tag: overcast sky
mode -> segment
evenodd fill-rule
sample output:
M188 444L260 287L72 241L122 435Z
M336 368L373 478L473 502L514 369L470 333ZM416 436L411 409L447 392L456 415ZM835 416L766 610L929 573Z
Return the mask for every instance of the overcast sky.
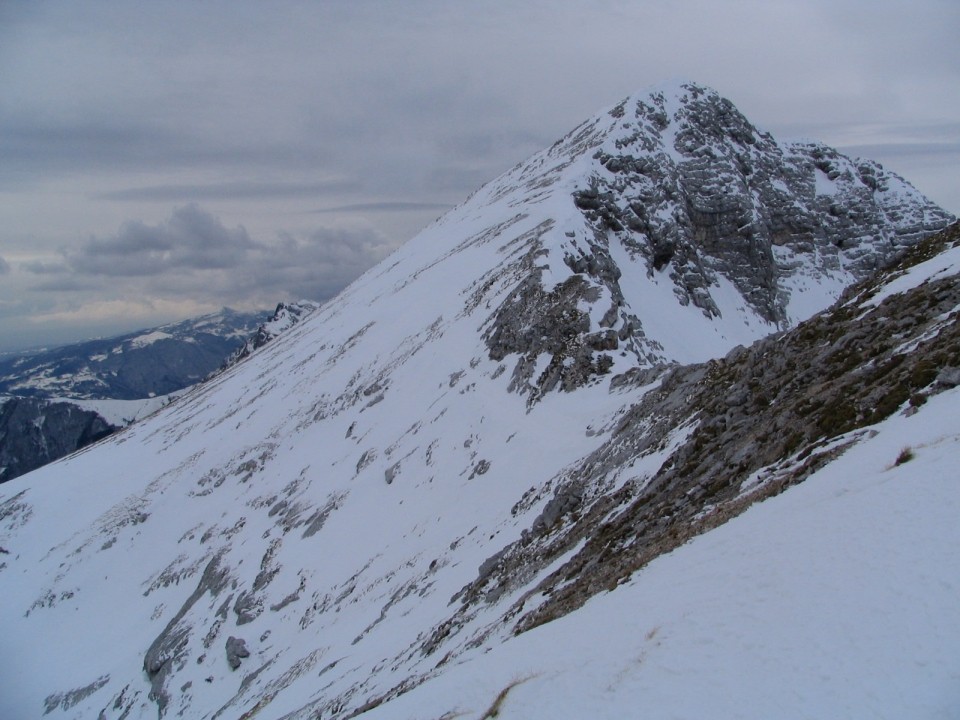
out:
M960 3L955 0L712 0L472 1L394 0L117 2L55 2L4 0L0 4L0 351L131 330L220 308L268 307L287 297L324 300L483 183L552 142L586 117L647 86L680 77L708 84L733 101L757 125L780 139L810 137L885 164L955 215L960 213Z

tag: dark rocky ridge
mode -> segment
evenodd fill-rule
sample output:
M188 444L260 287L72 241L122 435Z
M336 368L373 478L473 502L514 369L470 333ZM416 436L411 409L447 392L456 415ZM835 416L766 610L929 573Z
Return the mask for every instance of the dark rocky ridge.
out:
M600 239L610 231L646 257L651 271L668 271L676 284L681 302L690 301L711 315L718 312L708 290L716 272L730 278L747 301L773 324L788 320L777 280L782 273L773 248L786 248L829 269L839 269L841 263L861 279L933 231L944 228L953 218L932 203L902 202L897 193L909 185L873 161L851 159L820 143L778 144L773 137L756 129L729 101L707 89L687 83L685 101L673 108L663 93L631 103L625 101L611 112L636 130L616 140L617 155L601 150L594 156L602 168L593 177L591 187L576 194L575 201L591 221Z
M634 371L611 379L611 389L660 383L618 419L608 441L580 464L544 487L538 496L552 488L553 498L520 541L502 549L481 566L477 580L457 594L462 608L424 646L425 652L469 621L478 605L489 604L535 580L542 569L583 541L584 546L554 572L534 583L506 613L519 633L575 610L594 594L615 587L654 558L745 510L752 504L802 481L877 423L896 412L910 413L930 396L960 384L960 288L957 276L928 281L911 291L886 298L876 306L865 305L880 287L905 269L952 247L960 247L960 223L916 245L903 259L847 290L836 305L792 330L730 353L726 358L700 365ZM614 490L617 474L639 457L664 450L677 428L691 431L652 477L634 477Z
M239 362L274 339L279 335L300 322L320 307L319 303L306 300L301 300L297 302L282 302L277 305L272 315L265 320L250 337L248 337L241 347L237 348L224 363L221 368L222 370Z
M790 315L791 279L799 272L859 280L890 262L922 238L945 227L953 218L914 190L906 181L871 161L853 160L820 143L778 144L769 134L758 131L730 102L713 91L688 83L673 91L626 99L608 113L582 125L553 146L547 156L564 159L540 174L526 167L521 175L530 191L549 187L565 167L583 157L591 158L590 168L570 202L584 216L585 232L569 231L561 260L577 277L554 289L544 288L540 274L548 254L537 243L519 260L529 277L501 303L485 334L492 359L501 360L517 352L514 390L529 393L531 402L554 387L571 390L606 372L612 365L605 354L615 351L635 357L638 366L652 366L671 360L638 320L636 291L624 280L614 252L626 252L632 262L641 263L648 278L665 274L672 280L677 302L698 307L709 318L722 316L714 295L721 277L731 282L750 308L774 329L786 329L797 321ZM605 303L601 327L591 327L585 307L597 302ZM550 369L532 377L538 355L550 355Z
M90 444L118 430L93 410L86 410L71 403L32 398L10 398L5 400L0 399L0 483L7 481Z

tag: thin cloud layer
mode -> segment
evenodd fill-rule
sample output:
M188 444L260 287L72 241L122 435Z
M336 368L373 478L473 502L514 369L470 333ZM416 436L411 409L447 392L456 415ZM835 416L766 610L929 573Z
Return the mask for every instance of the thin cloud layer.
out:
M453 205L440 203L401 202L382 201L384 202L353 203L315 210L319 213L364 212L408 212L449 210Z
M140 187L97 194L98 199L117 201L181 201L265 199L288 198L307 198L314 199L335 190L339 192L357 187L356 183L341 179L320 182L289 182L237 181L202 185L198 184L175 184Z

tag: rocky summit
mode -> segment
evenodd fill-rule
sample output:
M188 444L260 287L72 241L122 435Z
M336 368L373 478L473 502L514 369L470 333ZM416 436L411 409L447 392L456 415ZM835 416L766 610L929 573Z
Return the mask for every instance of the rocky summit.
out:
M320 307L320 303L308 300L302 300L295 302L279 302L274 311L240 347L236 349L224 363L222 369L234 365L294 326Z
M951 680L960 672L956 511L958 340L960 245L953 219L895 174L816 144L785 145L753 127L728 100L695 84L678 84L629 97L485 186L288 331L156 414L74 455L0 486L0 593L3 598L0 715L8 717L382 718L739 717L748 706L764 716L950 716Z

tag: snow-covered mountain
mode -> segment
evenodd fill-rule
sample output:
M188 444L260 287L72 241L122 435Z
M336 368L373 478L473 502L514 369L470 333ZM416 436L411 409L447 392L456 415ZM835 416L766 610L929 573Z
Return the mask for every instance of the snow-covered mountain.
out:
M398 718L628 716L741 716L756 698L764 716L948 716L957 709L954 680L960 670L955 470L958 438L960 255L957 226L921 242L951 220L904 181L869 162L851 160L819 145L779 146L713 92L688 83L629 98L484 187L291 330L150 418L88 449L0 487L1 676L0 715L14 717Z
M279 302L272 315L265 320L257 329L224 363L224 368L232 366L248 356L297 324L314 312L322 305L318 302L303 299L293 302Z
M0 483L5 482L67 455L143 418L172 401L184 391L179 391L165 395L137 400L18 397L0 397Z
M87 341L40 351L12 355L0 361L0 482L5 482L81 448L152 413L219 368L232 354L248 346L259 323L268 321L264 313L241 313L225 308L220 312L116 337Z
M0 484L75 451L145 417L179 397L188 387L238 362L295 325L321 305L315 301L303 300L292 303L279 303L273 314L264 319L264 313L239 313L229 309L201 317L104 340L96 340L13 357L0 370L7 373L0 381L0 385L19 394L0 397ZM237 347L216 365L218 351ZM250 323L263 319L255 332L249 333ZM245 332L248 336L239 347L235 345Z
M0 395L47 398L139 400L168 394L195 384L219 368L226 358L246 341L269 316L263 312L238 312L225 308L216 313L111 338L92 340L0 359Z

